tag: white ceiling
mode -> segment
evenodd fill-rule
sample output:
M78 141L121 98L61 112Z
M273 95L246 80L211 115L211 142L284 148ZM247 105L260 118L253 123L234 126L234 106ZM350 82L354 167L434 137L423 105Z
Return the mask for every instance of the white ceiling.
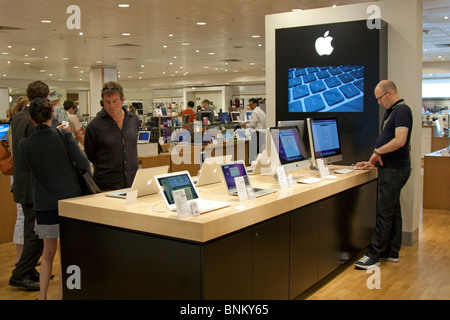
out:
M368 2L364 0L168 0L54 0L50 1L22 0L0 0L0 79L14 81L39 79L51 82L77 82L88 88L89 71L92 67L101 65L116 66L120 73L120 80L141 80L150 83L155 79L176 77L215 76L221 74L250 74L265 71L265 44L264 33L265 15L296 10ZM450 19L443 19L450 16L450 0L423 0L424 51L423 60L427 62L450 61ZM66 23L71 14L66 12L67 8L75 3L81 10L81 30L69 30ZM118 8L118 3L129 3L130 8ZM205 26L196 25L200 22L207 22ZM41 23L48 19L52 23ZM131 33L127 37L121 33Z

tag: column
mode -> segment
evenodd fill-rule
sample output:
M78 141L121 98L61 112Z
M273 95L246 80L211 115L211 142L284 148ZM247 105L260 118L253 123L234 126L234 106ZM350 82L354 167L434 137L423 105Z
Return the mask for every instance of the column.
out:
M105 82L112 81L117 81L118 77L117 68L110 66L101 66L99 67L92 67L90 71L90 83L89 100L89 104L87 107L87 111L92 117L96 115L102 108L100 104L101 96L101 91Z

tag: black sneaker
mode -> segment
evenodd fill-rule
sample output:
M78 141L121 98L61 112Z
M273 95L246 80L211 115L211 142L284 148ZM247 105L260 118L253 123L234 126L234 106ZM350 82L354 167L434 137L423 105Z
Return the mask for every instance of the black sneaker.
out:
M10 286L16 287L29 291L39 291L40 289L39 283L36 282L31 279L17 280L11 277L9 283Z
M383 260L384 260L395 263L399 262L399 257L397 256L381 256L380 259Z
M365 255L359 261L355 263L355 267L357 268L364 269L370 269L380 265L380 263L379 259L376 260Z

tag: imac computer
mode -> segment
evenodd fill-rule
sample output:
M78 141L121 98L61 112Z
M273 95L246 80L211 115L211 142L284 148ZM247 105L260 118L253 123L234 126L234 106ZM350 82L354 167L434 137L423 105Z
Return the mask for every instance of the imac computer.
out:
M198 120L202 122L206 121L204 119L206 118L209 122L209 124L213 124L214 122L214 113L211 111L199 111L198 114Z
M300 136L303 140L304 134L305 124L305 120L291 120L287 121L278 121L277 126L278 127L284 127L297 126L300 134Z
M282 127L270 128L270 130L273 140L278 151L279 159L281 164L284 168L286 172L292 171L297 169L306 167L310 165L306 151L304 145L297 127L295 125L290 127Z
M241 117L240 112L238 112L234 111L230 113L231 118L232 122L242 122L241 119Z
M337 119L335 118L316 119L308 118L307 123L308 132L311 151L311 168L317 168L317 159L323 159L325 165L337 162L342 161L342 156Z
M228 123L230 122L230 118L228 113L219 113L219 119L221 123Z

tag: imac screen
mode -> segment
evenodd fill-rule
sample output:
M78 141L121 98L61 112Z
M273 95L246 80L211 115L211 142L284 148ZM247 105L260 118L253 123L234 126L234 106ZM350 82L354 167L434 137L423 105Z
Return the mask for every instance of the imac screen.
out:
M311 119L311 128L313 141L314 151L314 155L316 159L321 158L326 158L338 156L341 156L341 149L337 122L336 118L330 118L326 119Z
M321 66L301 68L290 68L288 72L288 107L289 113L316 112L364 112L364 66L360 65L341 65L339 66Z
M284 165L306 160L307 155L297 127L291 127L271 128L271 133L276 145L277 145L279 157L281 164Z

